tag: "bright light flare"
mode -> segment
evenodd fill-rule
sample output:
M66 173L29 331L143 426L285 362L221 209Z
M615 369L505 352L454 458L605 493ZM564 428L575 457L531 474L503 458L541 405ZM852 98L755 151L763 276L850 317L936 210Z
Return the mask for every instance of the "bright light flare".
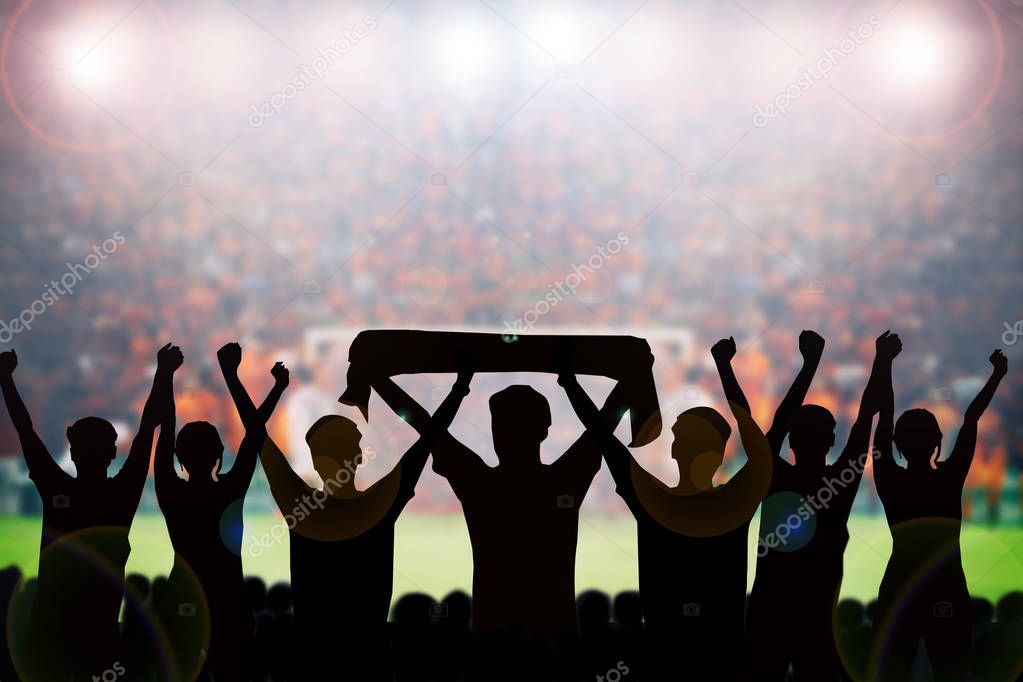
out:
M56 42L57 48L54 55L55 75L69 78L76 85L89 92L107 89L125 76L125 65L132 57L125 55L116 55L109 44L102 40L107 29L97 23L96 25L87 24L70 27L61 34Z
M540 17L537 23L532 25L528 29L536 42L552 53L560 61L575 63L581 57L582 35L580 28L581 17L560 13L550 13Z
M891 73L907 84L930 85L941 80L948 63L947 52L951 46L947 35L937 27L922 25L899 31L894 39L890 55Z
M479 27L467 24L457 24L441 34L437 49L438 64L446 77L457 83L464 84L478 79L487 72L493 59L490 42Z

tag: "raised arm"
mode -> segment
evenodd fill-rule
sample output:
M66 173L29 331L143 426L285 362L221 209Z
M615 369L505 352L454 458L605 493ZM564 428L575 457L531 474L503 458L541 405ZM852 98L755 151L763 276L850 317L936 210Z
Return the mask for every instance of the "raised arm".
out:
M748 412L750 411L749 404L738 382L731 364L736 352L736 345L733 337L717 341L711 348L711 353L717 368L727 400L742 406Z
M767 439L751 415L747 407L734 401L729 401L730 409L738 424L740 440L747 457L747 462L719 489L739 498L737 503L746 502L753 506L751 513L767 493L773 464L773 452Z
M387 476L400 476L397 498L391 508L391 513L395 518L414 495L415 488L431 452L447 432L465 397L469 394L470 385L475 369L475 362L467 355L460 354L456 359L458 370L457 378L449 393L432 417L428 418L425 424L421 424L420 437L402 456L399 466ZM390 487L385 483L384 488Z
M14 382L13 374L18 362L15 350L0 353L0 385L8 412L19 437L24 457L31 477L35 480L41 477L48 479L67 475L55 462L35 430L29 413Z
M870 441L870 433L874 415L878 413L886 401L883 396L886 389L884 381L887 377L887 386L890 390L891 362L901 349L901 342L898 335L886 333L876 343L875 356L869 378L860 400L857 416L852 427L845 447L835 465L843 469L854 464L857 458L865 455ZM851 467L858 477L863 473L863 467Z
M241 359L241 347L236 343L228 343L218 351L218 359L228 387L245 428L245 434L236 456L235 462L229 472L220 476L220 480L231 485L239 496L244 495L255 469L257 459L267 439L266 424L290 380L289 371L280 361L276 363L270 371L276 382L258 409L254 407L237 374Z
M802 366L784 398L776 410L771 426L766 435L774 454L779 455L789 430L791 414L805 402L806 396L820 363L825 344L825 339L812 330L803 330L799 337L799 350L803 360Z
M892 366L894 358L901 352L902 344L897 334L886 331L875 341L876 353L875 369L871 372L876 396L879 417L874 439L876 454L873 461L875 483L880 494L892 475L900 469L894 459L893 446L894 418L894 394L892 378Z
M598 457L594 468L599 468L599 458L602 453L615 482L618 493L631 505L635 498L631 470L633 459L631 452L614 434L614 429L624 415L624 395L620 383L615 386L602 408L598 409L570 369L571 347L560 345L555 347L554 359L558 372L558 383L563 387L572 406L586 430L573 447L578 447L585 455ZM653 359L652 353L648 359L652 365Z
M390 408L396 414L404 421L412 426L418 433L423 434L431 418L429 412L402 389L389 377L384 377L371 382L371 386Z
M227 387L246 431L252 426L265 425L276 408L280 398L289 383L288 370L278 361L270 371L275 380L275 384L257 409L240 380L238 370L241 360L241 346L237 343L227 343L219 350L217 356Z
M141 490L148 472L155 428L159 426L168 401L173 401L172 387L173 375L183 362L181 349L168 343L157 352L157 367L149 396L144 406L138 430L134 438L126 461L116 476L118 480L136 486Z
M282 363L276 363L271 371L276 382L260 408L256 407L237 374L241 350L237 344L227 344L218 353L218 359L234 404L247 432L249 425L258 430L272 412L289 380L289 373ZM292 468L287 458L272 439L266 436L262 445L257 448L259 460L263 467L275 501L283 513L291 509L298 499L310 492L310 488ZM268 412L263 416L264 409Z
M989 358L992 368L992 373L988 380L966 410L963 424L957 436L955 444L949 457L941 466L950 468L964 479L968 472L974 455L977 436L979 419L987 408L1000 382L1007 372L1007 359L1001 350L996 349Z
M158 406L160 423L160 432L157 442L154 461L154 477L158 501L160 503L162 491L182 481L177 475L174 465L174 454L176 434L176 422L175 405L173 389L173 373L166 379L166 383L151 399L158 396L160 402ZM184 362L179 350L175 358L175 363L178 367Z

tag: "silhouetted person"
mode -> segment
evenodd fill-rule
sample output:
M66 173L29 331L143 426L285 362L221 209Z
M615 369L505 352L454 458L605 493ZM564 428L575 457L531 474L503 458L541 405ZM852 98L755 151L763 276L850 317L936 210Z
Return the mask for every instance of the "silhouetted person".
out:
M253 622L242 573L241 550L243 501L256 465L257 454L266 438L265 424L288 383L288 371L278 362L271 371L276 382L254 418L243 419L245 434L230 472L221 471L224 446L216 428L207 422L192 422L183 426L175 441L175 416L173 393L164 406L154 468L157 497L175 553L174 563L158 610L174 650L169 670L163 673L173 679L195 679L198 674L209 675L217 682L251 679L249 669ZM217 353L225 378L236 374L242 353L238 344L227 344ZM187 479L180 478L174 468L175 456L187 475Z
M14 351L0 353L0 388L19 438L31 478L43 500L42 529L37 591L29 622L26 654L14 657L25 678L33 680L91 679L119 663L119 614L124 593L124 570L131 548L127 535L142 495L150 461L154 432L159 422L160 394L170 390L170 377L180 363L180 351L169 344L159 350L153 386L126 461L116 476L108 477L107 472L116 455L116 431L110 422L96 417L81 418L66 430L76 473L73 477L58 466L37 434L12 377L18 361Z
M150 598L151 584L146 576L139 574L127 575L123 614L121 648L121 660L125 669L124 682L147 681L152 680L152 661L154 657L157 640L153 635L154 631L153 625L155 616Z
M974 455L979 420L1007 371L1007 360L999 349L988 358L993 366L992 375L966 410L964 421L949 457L939 462L942 435L933 413L922 409L907 410L893 426L894 402L890 371L883 379L882 405L875 443L879 453L873 464L877 488L893 538L892 552L879 591L879 621L875 627L875 667L872 678L887 682L908 680L918 643L922 637L936 680L964 680L969 666L971 643L970 601L962 565L960 546L963 486ZM892 444L907 462L904 468L895 461Z
M514 678L516 669L532 670L532 674L553 674L548 669L532 667L537 660L550 661L553 666L577 665L576 619L574 577L579 508L600 465L600 445L585 432L552 464L544 465L539 451L551 424L550 406L544 396L527 385L513 385L491 396L492 435L499 466L490 468L477 454L446 432L433 449L433 471L446 478L463 506L473 552L473 630L483 644L474 657L473 679ZM425 410L392 382L373 384L383 399L417 429ZM617 424L624 414L623 390L619 382L608 398L600 417L609 425ZM511 657L512 638L531 647L530 651Z
M0 570L0 613L4 614L4 618L0 618L0 680L14 680L18 679L11 654L12 634L11 630L21 625L12 616L11 609L17 594L22 578L21 570L15 564Z
M447 594L440 604L434 606L435 618L440 636L437 659L439 664L438 671L438 679L449 682L461 680L470 653L471 641L470 637L472 602L468 594L459 590Z
M499 465L490 468L478 455L446 432L433 449L433 470L445 477L460 501L473 548L473 630L478 639L470 679L510 679L527 670L533 675L561 675L578 664L575 599L575 556L579 525L579 507L601 463L601 449L591 437L584 434L556 461L548 465L540 462L540 448L550 426L550 407L545 397L526 385L514 385L490 397L491 429ZM426 412L391 380L372 383L385 402L417 429ZM624 414L624 391L618 382L601 415L610 424L617 424Z
M563 348L560 364L567 369L558 377L580 419L601 444L618 491L637 520L639 581L649 652L643 679L734 679L738 671L738 648L742 640L746 591L748 526L769 485L771 462L770 446L746 409L731 402L748 462L725 484L714 487L713 476L722 462L731 428L721 415L707 406L683 411L673 427L672 455L679 467L680 479L676 488L666 486L639 466L597 412L595 406L567 368L570 349Z
M615 667L619 659L610 629L611 601L607 594L597 590L588 590L577 596L577 609L584 667L587 678L594 679Z
M902 349L898 336L886 332L877 339L874 364L845 447L832 465L826 459L835 441L835 419L828 410L817 405L802 405L823 351L824 339L810 330L800 334L799 345L805 364L778 409L767 437L775 457L769 493L762 507L756 576L747 608L745 660L745 679L784 682L791 663L796 681L824 682L838 679L840 666L832 622L842 581L844 552L849 540L848 521L867 460L873 418L879 408L878 372ZM728 399L749 408L738 384L730 379L725 382ZM730 363L734 347L714 350L719 365ZM780 456L786 433L794 456L794 465Z
M472 358L460 357L457 382L432 419L428 414L409 414L409 420L422 434L391 472L364 491L355 487L355 472L365 458L360 445L361 434L352 420L334 414L323 417L311 426L306 436L315 468L323 482L323 489L312 488L295 472L271 438L260 451L260 458L275 500L287 522L290 533L291 570L296 634L296 679L331 679L339 677L372 681L388 675L385 631L393 585L394 523L412 496L433 444L446 432L468 390L473 373ZM253 412L252 402L236 375L230 375L227 383L243 420ZM337 657L337 647L343 642L344 656Z

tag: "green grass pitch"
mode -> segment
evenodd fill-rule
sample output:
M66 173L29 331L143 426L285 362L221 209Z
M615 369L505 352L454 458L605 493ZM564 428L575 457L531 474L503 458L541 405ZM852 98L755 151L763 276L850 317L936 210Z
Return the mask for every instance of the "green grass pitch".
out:
M438 599L453 589L470 590L472 568L471 554L465 522L460 515L406 514L397 522L394 596L414 591L425 592ZM611 593L637 587L635 526L631 518L584 514L580 524L576 574L577 591L595 588ZM966 575L972 594L996 600L1009 591L1023 589L1023 529L1014 527L991 528L976 524L964 525L962 544ZM850 523L851 540L846 552L843 595L868 600L875 596L891 546L889 531L882 517L854 516ZM173 559L164 520L155 514L137 517L131 531L132 552L127 570L152 576L168 573ZM18 564L28 574L36 572L40 530L40 519L0 515L0 566ZM281 521L271 514L245 516L244 567L247 575L259 575L269 583L288 579L288 538L254 558L246 549L253 535L260 536ZM750 582L753 578L755 538L753 529L750 536Z

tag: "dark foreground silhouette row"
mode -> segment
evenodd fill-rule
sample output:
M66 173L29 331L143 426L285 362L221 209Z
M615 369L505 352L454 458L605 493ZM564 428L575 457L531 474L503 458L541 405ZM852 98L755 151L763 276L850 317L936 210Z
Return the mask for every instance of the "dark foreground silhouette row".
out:
M439 682L465 681L469 664L481 644L471 633L471 596L457 590L438 600L424 593L411 593L399 598L391 608L383 664L398 682L432 680ZM578 594L580 664L588 680L642 680L646 641L639 592L629 591L612 596L596 590ZM259 577L246 578L246 597L254 625L254 646L251 655L252 679L257 682L301 682L292 664L297 647L291 586L285 582L267 586ZM971 640L978 655L974 657L968 679L980 682L1014 680L1023 666L1023 592L1011 592L994 603L978 597L972 600ZM151 628L154 600L167 583L166 577L151 580L138 574L127 576L132 596L121 625L123 680L150 680L164 645ZM876 600L866 604L853 599L839 600L835 615L839 654L853 679L864 679L879 606ZM18 589L20 573L15 567L0 571L0 604L14 606L10 624L17 625L26 617L37 582L29 580ZM922 682L933 679L926 662L919 660L913 678ZM0 660L0 680L15 679L10 659ZM334 660L341 666L345 657L340 647Z
M355 473L362 460L361 434L353 420L330 414L316 421L305 436L323 486L313 488L298 476L265 428L290 379L282 363L273 366L274 387L257 407L237 376L243 350L232 342L217 352L225 382L245 429L233 467L222 472L223 443L215 426L195 421L176 431L173 377L185 358L175 345L160 348L152 390L125 465L111 478L106 474L116 452L116 434L108 421L88 416L67 429L76 477L59 468L38 436L14 382L15 352L0 353L0 387L44 506L39 575L24 634L11 658L22 680L82 680L128 675L123 659L141 650L123 645L117 622L125 591L129 528L139 503L157 429L153 467L158 501L174 548L173 569L152 600L149 622L162 646L148 671L155 680L251 680L258 646L241 566L242 506L258 459L290 532L292 653L289 670L297 679L388 680L391 646L425 647L423 642L392 641L387 619L393 584L394 527L429 458L462 503L474 556L468 679L587 679L592 653L581 639L574 580L580 505L603 458L637 523L642 648L628 674L650 680L786 680L826 681L857 673L857 662L843 659L836 622L849 514L865 468L871 465L894 541L871 627L865 678L909 681L920 641L938 680L964 680L974 660L971 613L959 546L963 488L975 449L979 421L1007 370L1007 358L997 349L989 358L993 373L967 409L950 455L941 460L942 435L931 412L912 408L895 421L892 364L903 348L898 336L887 331L876 339L876 355L854 423L834 463L826 463L837 438L835 417L822 406L802 404L824 353L824 338L807 330L798 339L804 363L765 433L751 416L748 401L731 367L736 342L724 338L711 349L747 461L725 484L714 484L733 426L709 406L685 410L670 427L679 483L669 487L638 465L628 448L650 443L662 430L648 344L630 337L506 337L476 334L375 331L354 341L344 401L367 414L370 389L420 434L392 472L363 491L355 486ZM492 468L448 432L476 372L554 372L586 430L571 447L548 466L539 457L552 422L548 399L529 386L514 385L490 396L492 434L499 465ZM393 381L396 374L456 372L449 394L432 416ZM600 409L577 381L577 373L600 374L618 382ZM762 510L754 585L747 601L747 531L757 508ZM631 414L632 436L627 447L614 433L624 414ZM605 669L608 678L627 674L613 666ZM795 463L781 457L787 439Z

